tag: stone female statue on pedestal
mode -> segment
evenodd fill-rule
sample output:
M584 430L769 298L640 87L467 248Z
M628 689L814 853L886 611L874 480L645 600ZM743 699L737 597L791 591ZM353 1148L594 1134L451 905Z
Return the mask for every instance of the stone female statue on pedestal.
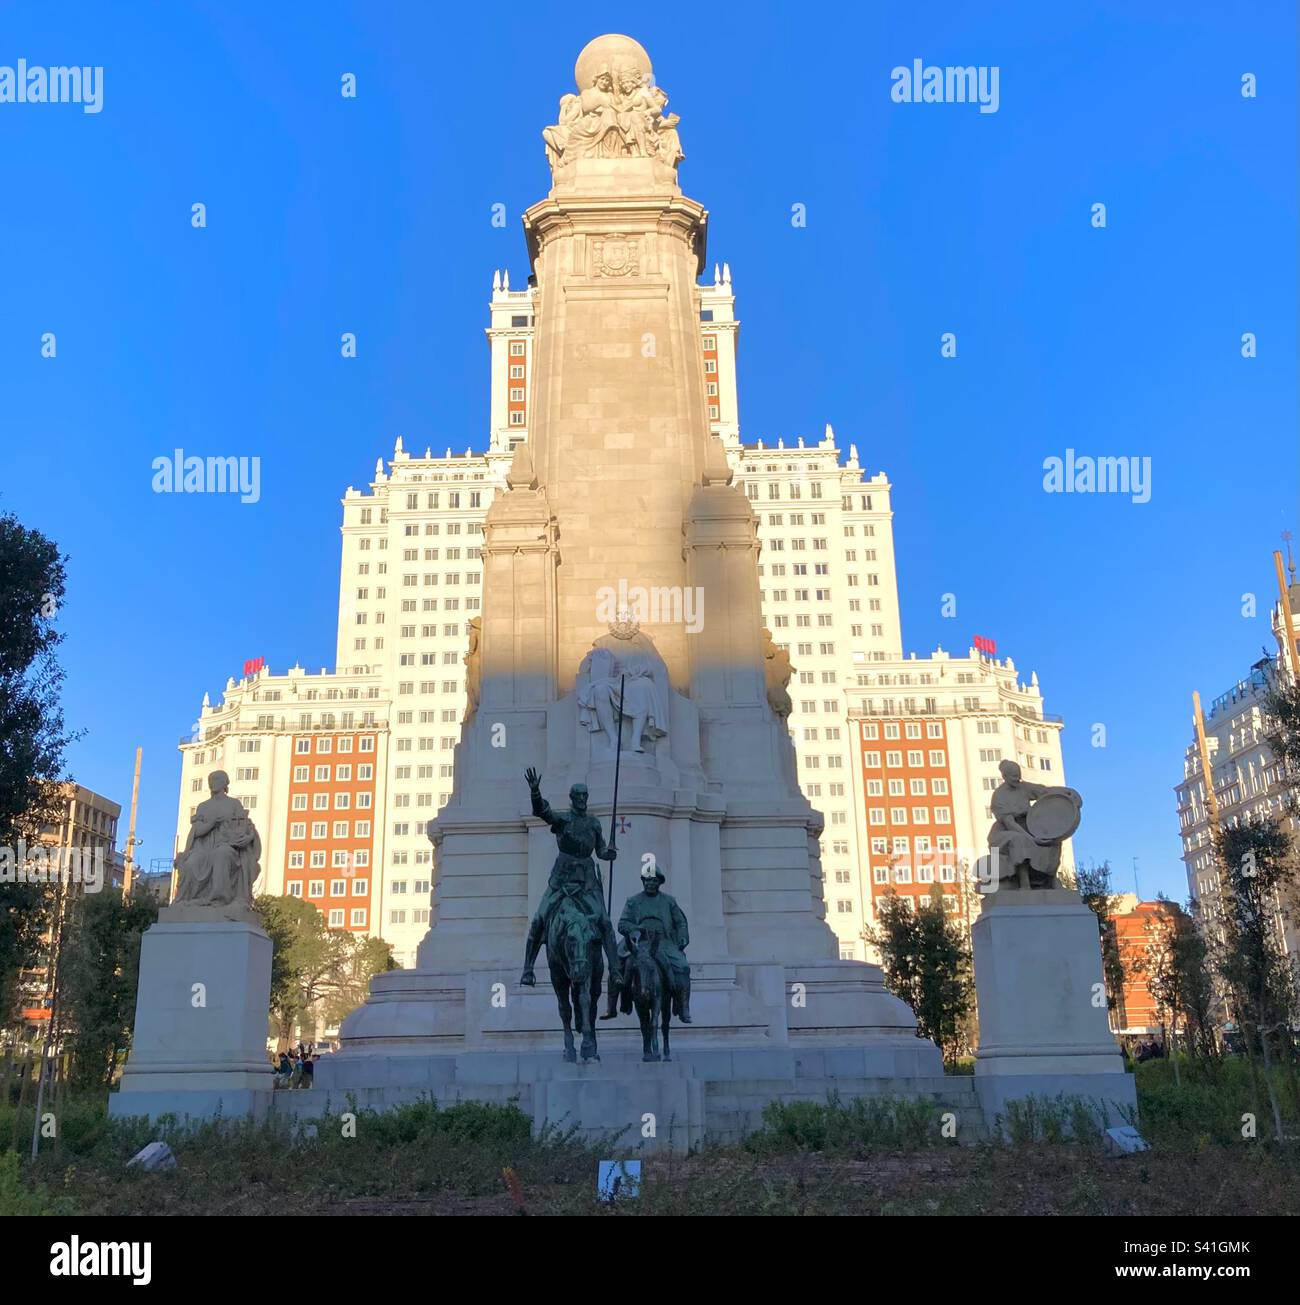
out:
M209 908L226 918L245 918L251 913L253 886L260 872L261 840L242 804L228 794L229 781L226 772L217 770L207 777L212 796L199 805L194 814L184 851L176 858L180 876L174 907Z
M989 833L990 860L998 880L1009 880L1019 888L1056 888L1062 845L1078 826L1082 803L1081 796L1072 788L1040 785L1022 780L1020 766L1012 760L1003 760L998 768L1004 780L992 796L991 807L995 822Z

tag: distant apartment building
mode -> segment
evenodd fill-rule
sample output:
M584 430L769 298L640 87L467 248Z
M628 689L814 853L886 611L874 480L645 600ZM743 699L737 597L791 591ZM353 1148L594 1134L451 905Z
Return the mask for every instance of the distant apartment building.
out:
M300 893L349 927L383 936L406 965L428 928L433 857L425 826L452 793L453 756L466 706L465 664L470 622L481 612L483 519L528 431L534 364L535 290L511 289L507 273L494 274L487 329L491 382L487 452L412 452L401 438L365 488L349 487L342 499L342 545L334 672L273 674L263 670L229 684L221 706L205 704L196 739L185 741L178 847L211 769L225 768L263 836L262 891ZM890 484L883 472L867 473L853 444L843 453L829 426L820 439L741 444L736 377L739 328L730 271L724 263L697 293L709 420L754 511L762 548L758 570L764 622L793 663L790 727L805 793L826 818L822 849L829 919L844 956L861 957L876 894L866 848L882 837L920 851L927 837L961 847L980 845L987 832L985 779L997 769L983 754L1028 756L1027 779L1062 784L1058 720L1044 716L1037 684L1018 685L1012 664L937 654L923 662L903 658ZM941 728L924 750L944 752L944 772L881 774L882 781L944 780L954 791L926 788L935 820L924 828L907 824L870 825L860 727L867 721ZM339 781L336 767L356 767L357 752L343 760L331 737L352 732L354 750L366 728L373 734L371 805L357 812L357 775ZM343 784L352 806L325 812ZM291 778L307 767L311 784ZM899 711L875 717L896 699Z
M1004 759L1018 762L1025 781L1050 786L1064 784L1060 738L1062 719L1045 712L1036 674L1023 683L1011 658L1000 659L972 648L962 657L939 649L924 659L912 654L859 667L845 695L849 732L853 740L854 839L845 843L860 864L860 872L828 870L826 890L829 912L845 957L863 956L852 948L850 936L873 923L879 901L890 891L919 906L940 894L945 908L968 924L979 907L969 876L975 861L986 853L993 792L1001 781L998 767ZM1063 851L1063 868L1073 868L1069 843Z
M1180 907L1168 902L1139 900L1135 894L1120 894L1108 923L1113 929L1124 976L1120 991L1113 994L1114 1004L1110 1012L1111 1030L1122 1037L1145 1038L1161 1034L1164 1026L1164 1015L1151 991L1152 976L1151 961L1153 948L1159 948L1161 935L1169 928L1162 918L1181 911Z
M42 827L41 842L46 846L103 854L106 866L105 883L121 883L123 864L121 854L116 852L117 828L121 813L119 804L78 784L69 782L60 785L58 818Z
M80 874L88 867L104 890L121 886L124 873L123 855L116 850L117 829L122 809L119 804L79 784L68 782L59 785L57 817L41 828L38 839L44 849L59 851L61 860L49 862L49 866L77 867L73 873ZM21 1019L30 1027L39 1027L49 1020L52 1001L48 968L43 966L25 972L19 977Z
M207 775L222 769L230 779L230 793L246 807L263 842L258 892L308 899L325 914L330 927L378 935L377 920L384 906L383 877L377 870L386 800L390 702L379 674L326 673L313 677L297 666L278 676L262 669L238 681L230 680L220 706L205 700L192 738L182 740L182 770L176 851L182 851L195 808L208 797Z

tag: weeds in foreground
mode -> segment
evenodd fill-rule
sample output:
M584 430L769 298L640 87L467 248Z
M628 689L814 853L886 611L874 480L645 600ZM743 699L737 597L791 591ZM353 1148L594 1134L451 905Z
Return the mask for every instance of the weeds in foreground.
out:
M1175 1090L1161 1081L1142 1087L1142 1130L1153 1151L1116 1160L1103 1155L1094 1105L1063 1098L1032 1103L1010 1120L1000 1144L955 1145L944 1131L945 1108L936 1101L886 1098L769 1105L762 1128L739 1147L711 1148L689 1156L646 1156L640 1198L608 1206L597 1201L597 1162L636 1155L628 1140L583 1144L572 1131L550 1130L532 1137L529 1116L512 1105L414 1103L381 1115L363 1110L310 1122L281 1118L258 1125L228 1121L192 1126L106 1118L102 1102L72 1102L34 1165L10 1145L12 1116L0 1122L0 1214L338 1214L405 1213L658 1215L751 1214L1188 1214L1300 1212L1300 1148L1222 1128L1224 1113L1239 1106L1231 1091L1223 1098L1184 1097L1161 1115L1150 1099ZM130 1157L155 1137L167 1141L177 1156L176 1170L151 1174L125 1168ZM16 1131L30 1137L31 1110Z
M746 1151L759 1156L805 1150L841 1156L862 1156L881 1149L912 1150L955 1140L952 1128L944 1125L952 1119L937 1102L929 1098L863 1097L844 1102L834 1094L825 1103L772 1101L763 1111L763 1128L747 1137L742 1145Z

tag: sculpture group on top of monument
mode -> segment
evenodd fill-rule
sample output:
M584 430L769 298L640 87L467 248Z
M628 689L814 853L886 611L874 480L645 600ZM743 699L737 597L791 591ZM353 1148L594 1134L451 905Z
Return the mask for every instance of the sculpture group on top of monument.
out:
M982 891L989 892L1005 880L1014 888L1056 889L1062 842L1073 834L1080 822L1082 799L1076 790L1061 786L1045 786L1022 780L1020 765L1007 759L998 765L1003 780L990 799L994 822L988 837L990 854L987 859L994 871L978 875L982 883L991 885Z
M655 83L647 54L638 43L624 36L605 36L590 43L580 55L575 71L578 93L561 97L558 123L542 130L548 160L553 171L576 157L613 158L628 157L655 158L673 168L684 157L677 128L679 115L664 113L669 96Z
M666 1029L668 1006L661 994L671 993L671 1009L683 1023L691 1023L689 965L683 951L690 941L685 914L671 897L658 891L665 877L655 869L643 872L643 892L628 899L618 925L625 942L621 950L616 942L594 858L613 863L618 851L606 844L599 819L587 813L588 789L581 783L570 788L570 810L556 812L540 794L541 777L533 767L525 771L534 816L546 822L556 837L558 850L545 892L527 932L521 985L535 986L535 962L543 944L564 1030L564 1058L577 1061L572 1027L576 1021L583 1061L599 1060L595 1022L605 964L610 968L605 1019L615 1018L621 988L624 1014L636 1005L642 1024L646 1059L657 1059L657 1034L651 1035L649 1022L661 1017ZM649 959L660 978L658 1005L643 964Z
M260 872L261 840L243 805L228 794L229 780L225 771L216 770L207 777L211 796L196 807L184 850L175 858L180 880L172 907L208 908L215 915L245 919L252 910L253 885Z

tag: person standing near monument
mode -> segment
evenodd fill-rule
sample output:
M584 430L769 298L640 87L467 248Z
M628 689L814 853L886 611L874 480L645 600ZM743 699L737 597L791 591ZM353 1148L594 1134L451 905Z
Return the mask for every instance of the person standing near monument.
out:
M632 951L630 936L635 930L657 936L655 955L671 990L674 1012L683 1024L693 1023L689 1008L690 988L690 965L684 953L689 943L689 931L686 916L674 898L659 890L667 878L655 866L648 866L642 870L642 892L628 898L618 924L618 931L627 942L629 955Z
M610 863L616 859L617 851L606 844L599 820L587 814L588 791L586 785L574 785L570 791L570 810L557 813L540 794L541 774L531 767L526 772L534 817L545 821L557 838L558 854L551 871L547 888L527 934L524 968L519 983L535 987L534 966L552 915L566 896L589 915L600 932L609 967L607 1012L614 1013L620 968L617 946L593 855Z

